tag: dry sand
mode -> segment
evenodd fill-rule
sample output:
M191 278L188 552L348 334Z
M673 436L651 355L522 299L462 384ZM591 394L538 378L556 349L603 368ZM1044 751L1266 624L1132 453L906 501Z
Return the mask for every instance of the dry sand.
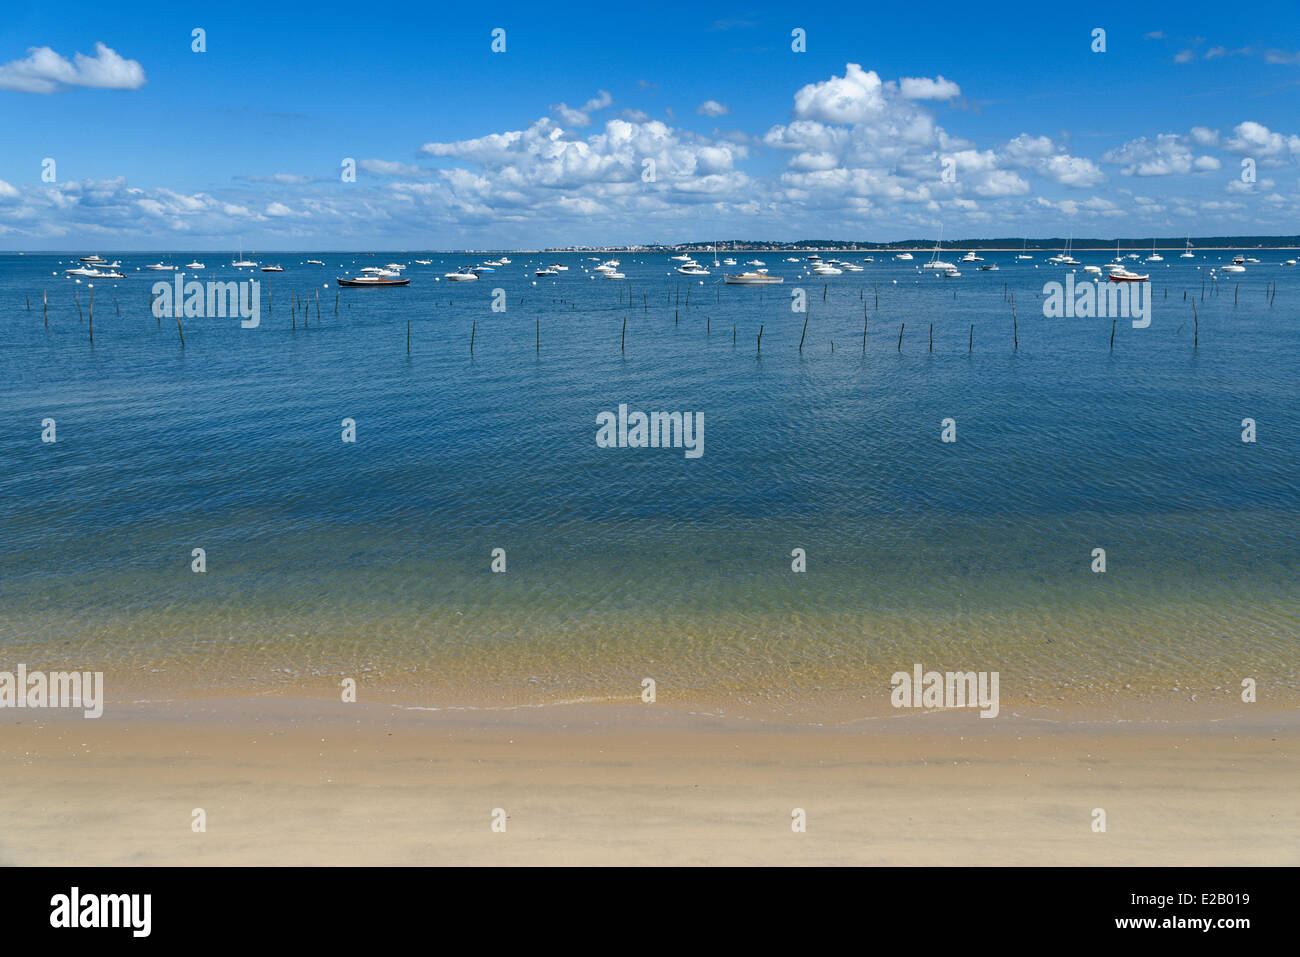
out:
M66 712L0 711L0 863L17 865L538 864L788 864L985 865L1020 864L1300 864L1300 721L1274 714L1209 722L1083 723L1005 716L986 722L972 713L918 714L833 728L797 728L728 720L643 704L576 705L514 711L417 712L384 705L258 697L137 704L90 721ZM490 830L494 807L508 814L505 834ZM807 811L807 833L791 831L794 808ZM1091 830L1093 808L1106 809L1106 833ZM206 833L191 830L194 808L206 811Z

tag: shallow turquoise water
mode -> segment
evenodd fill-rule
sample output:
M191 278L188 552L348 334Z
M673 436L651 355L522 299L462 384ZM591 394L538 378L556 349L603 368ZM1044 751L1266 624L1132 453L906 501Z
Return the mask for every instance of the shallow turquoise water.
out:
M1001 668L1041 694L1072 688L1100 696L1134 676L1153 687L1220 684L1256 672L1295 697L1300 581L1300 274L1269 251L1243 276L1201 289L1200 261L1153 268L1154 318L1148 330L1104 319L1044 319L1041 285L1063 271L995 255L1003 269L945 281L889 261L822 282L769 255L768 265L787 285L762 289L691 284L663 257L621 255L627 284L588 278L584 256L526 255L472 285L433 280L476 256L433 257L434 267L409 266L410 288L342 290L334 315L337 268L416 256L283 255L286 274L257 276L272 301L253 331L229 319L183 319L185 340L148 312L151 256L119 256L128 279L96 286L93 347L66 278L67 257L0 256L0 660L103 667L124 683L164 680L197 688L295 687L364 669L427 700L470 702L625 693L646 672L691 696L790 697L875 690L897 666ZM704 412L704 451L597 448L596 414L624 402L634 409ZM319 290L321 315L289 317L290 291L311 301ZM808 290L811 312L801 354L804 317L789 308L794 286ZM568 262L569 273L533 282L541 260ZM508 573L489 573L492 548L507 549ZM208 573L190 573L191 548L206 548ZM808 574L790 572L793 547L808 550ZM1107 549L1107 574L1088 569L1096 546ZM939 441L943 418L956 419L958 442ZM40 442L44 418L57 420L57 444ZM356 419L357 443L339 441L344 417ZM1257 420L1258 442L1240 441L1244 417ZM42 324L40 290L50 290L49 328ZM495 288L505 290L506 312L490 310ZM1192 299L1199 313L1199 347L1193 348Z

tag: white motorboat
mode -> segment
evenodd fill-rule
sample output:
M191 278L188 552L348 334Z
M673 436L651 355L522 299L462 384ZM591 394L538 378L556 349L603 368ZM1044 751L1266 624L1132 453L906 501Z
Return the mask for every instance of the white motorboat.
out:
M833 276L842 275L843 270L835 266L828 264L818 264L813 267L812 271L815 275L822 276Z
M755 259L746 262L745 264L751 266L757 267L761 267L765 266L765 262Z
M196 260L190 263L186 264L185 268L189 269L200 270L206 268L204 264Z
M732 266L737 265L737 261L733 258L725 258L722 262L723 265L728 266Z
M283 266L276 264L278 265L269 265L261 267L261 271L265 273L278 273L286 271Z
M550 277L559 275L558 271L553 268L545 268L535 271L535 277Z
M306 261L307 264L312 265L325 266L324 262L320 260L310 259ZM427 262L424 264L428 264Z
M1085 273L1101 275L1102 271L1101 267L1094 265L1087 265L1083 268Z
M696 263L691 262L683 265L677 268L676 272L683 275L698 276L705 276L709 275L708 270Z
M615 271L610 271L603 274L605 279L616 280L626 279L625 274Z
M737 275L724 275L724 283L735 285L771 285L783 283L783 278L769 275L765 270L743 272Z
M670 257L670 259L674 261L685 262L690 262L693 258L688 254L678 254Z
M962 275L956 266L950 265L945 269L943 270L942 275L945 278L958 278Z
M464 282L477 280L480 277L475 273L467 269L461 269L456 271L444 274L444 278L453 282Z
M175 271L176 267L172 265L160 263L146 265L144 268L154 271Z
M897 254L894 257L895 260L902 261L912 261L914 257L911 253L903 252L905 253Z
M1109 280L1113 282L1143 282L1149 280L1149 274L1139 274L1129 270L1122 266L1118 266L1111 269L1108 276Z
M969 262L982 262L983 258L976 255L975 251L972 250L967 252L960 261L964 263Z
M1234 263L1221 267L1221 271L1225 273L1230 273L1237 274L1246 272L1246 267L1239 263L1234 262Z

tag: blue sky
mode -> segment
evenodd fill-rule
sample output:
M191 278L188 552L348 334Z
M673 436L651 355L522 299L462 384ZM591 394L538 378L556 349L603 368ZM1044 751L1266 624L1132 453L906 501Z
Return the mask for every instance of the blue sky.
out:
M0 249L230 249L241 235L246 249L523 247L580 243L673 242L719 237L896 239L924 235L981 236L1294 234L1300 226L1300 4L1290 3L1050 4L512 4L476 6L309 4L21 3L8 5L0 38ZM359 163L355 183L340 178L344 157ZM192 52L192 29L206 30L206 52ZM494 28L505 29L505 53L490 50ZM1094 28L1106 29L1105 52L1092 52ZM806 31L806 52L791 50L795 28ZM1253 164L1254 181L1242 179L1244 158Z

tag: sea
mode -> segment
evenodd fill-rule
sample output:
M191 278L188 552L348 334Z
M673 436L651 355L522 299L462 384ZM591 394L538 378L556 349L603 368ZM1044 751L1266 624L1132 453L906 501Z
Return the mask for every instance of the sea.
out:
M890 714L891 675L912 670L999 672L1003 712L1126 716L1300 704L1300 272L1292 250L1257 250L1243 274L1222 273L1231 249L1130 265L1149 276L1150 319L1046 315L1047 284L1091 281L1080 267L991 251L950 279L884 254L822 252L863 269L815 276L803 254L729 252L739 263L684 277L665 253L265 253L284 273L233 268L213 252L112 253L125 279L68 278L82 252L0 256L0 666L103 671L109 702L209 696L335 696L350 677L362 696L420 708L522 708L574 701L640 701L650 677L658 701L708 713L827 720ZM257 281L258 320L154 312L155 285L174 276L142 268L161 259L195 281ZM598 441L599 426L622 413L691 413L700 452ZM335 279L390 262L404 266L405 288L340 288ZM782 285L727 286L720 276L762 267ZM448 282L445 273L509 257L474 282ZM625 279L605 280L593 267L612 257ZM1083 264L1107 264L1111 252L1075 252Z

